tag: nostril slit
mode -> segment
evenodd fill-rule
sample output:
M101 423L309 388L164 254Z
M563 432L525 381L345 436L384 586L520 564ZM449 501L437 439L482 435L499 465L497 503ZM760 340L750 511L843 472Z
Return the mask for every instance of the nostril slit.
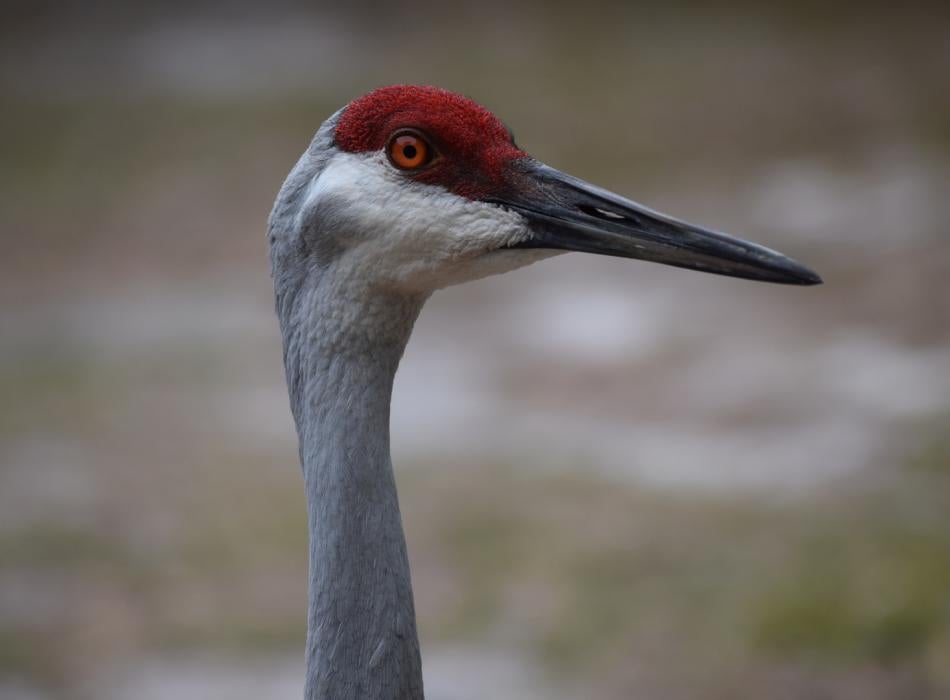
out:
M587 215L606 220L624 220L629 218L625 215L621 214L612 211L589 205L578 205L578 209Z

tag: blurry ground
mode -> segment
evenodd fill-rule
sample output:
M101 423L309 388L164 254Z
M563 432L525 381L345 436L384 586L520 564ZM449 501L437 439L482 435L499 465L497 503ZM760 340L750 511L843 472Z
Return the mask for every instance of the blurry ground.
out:
M0 699L296 698L300 693L305 594L305 513L265 257L264 221L279 183L321 120L351 97L385 82L437 83L470 94L502 114L523 147L547 162L679 216L764 242L815 266L828 283L812 290L769 287L625 261L566 255L512 275L437 293L422 315L397 379L392 438L413 566L428 691L431 698L950 698L950 91L950 23L939 7L769 10L750 5L575 8L563 6L392 7L386 10L169 4L156 10L13 2L0 31L1 124L0 219L4 250L0 292Z

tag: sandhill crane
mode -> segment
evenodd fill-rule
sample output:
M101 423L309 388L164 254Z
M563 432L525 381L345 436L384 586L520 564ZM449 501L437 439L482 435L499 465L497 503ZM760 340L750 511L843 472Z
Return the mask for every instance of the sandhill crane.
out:
M777 252L676 220L542 164L517 147L509 130L490 112L465 97L433 87L394 86L377 89L347 105L325 121L281 187L269 220L269 244L286 375L305 484L309 527L309 601L305 693L306 699L418 699L424 694L408 561L389 449L390 398L395 373L415 320L427 298L438 288L508 271L565 251L582 251L651 261L752 280L802 285L820 284L818 275Z

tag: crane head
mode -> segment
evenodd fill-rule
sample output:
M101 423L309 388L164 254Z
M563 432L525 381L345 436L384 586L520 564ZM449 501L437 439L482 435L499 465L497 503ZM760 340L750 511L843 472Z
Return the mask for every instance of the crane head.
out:
M503 123L494 114L467 98L435 87L393 86L376 89L346 106L326 122L284 186L271 218L272 246L279 237L295 236L289 248L310 253L320 267L336 266L372 277L373 282L422 292L516 268L558 252L578 251L645 260L717 274L784 284L808 285L821 283L817 274L784 255L761 246L668 217L625 198L544 165L520 149Z

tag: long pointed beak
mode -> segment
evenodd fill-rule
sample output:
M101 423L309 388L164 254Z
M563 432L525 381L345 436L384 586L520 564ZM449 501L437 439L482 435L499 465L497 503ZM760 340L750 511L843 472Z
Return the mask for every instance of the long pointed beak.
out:
M496 198L491 201L519 213L529 221L532 237L512 247L560 249L639 259L722 275L783 284L814 285L823 282L817 274L801 264L773 250L720 233L677 220L530 159L519 162L517 194Z

